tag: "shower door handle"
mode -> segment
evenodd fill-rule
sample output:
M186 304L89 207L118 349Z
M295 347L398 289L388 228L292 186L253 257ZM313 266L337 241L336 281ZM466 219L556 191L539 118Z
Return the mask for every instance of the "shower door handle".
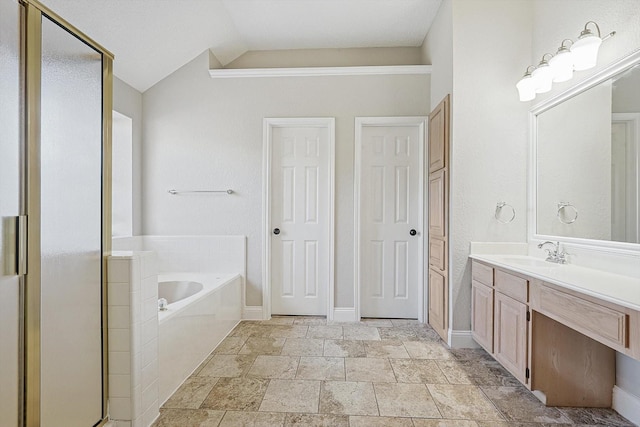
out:
M27 275L27 215L21 215L17 217L17 275Z
M4 259L1 260L0 271L8 276L21 275L26 275L27 244L26 229L26 216L13 216L2 218L2 222L0 225L3 229L4 241L0 242L4 247Z

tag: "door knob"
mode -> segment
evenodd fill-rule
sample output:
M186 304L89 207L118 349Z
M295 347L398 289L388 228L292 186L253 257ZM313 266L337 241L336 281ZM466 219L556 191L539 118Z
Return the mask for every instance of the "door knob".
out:
M411 229L409 233L411 236L415 236L417 233L418 232L414 229Z
M278 235L280 234L280 229L278 228L274 228L273 230L273 234Z

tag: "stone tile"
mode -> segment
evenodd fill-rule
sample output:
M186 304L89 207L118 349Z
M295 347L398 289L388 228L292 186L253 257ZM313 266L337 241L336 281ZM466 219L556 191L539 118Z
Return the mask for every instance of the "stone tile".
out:
M437 406L444 418L480 420L491 420L500 421L505 420L498 411L477 386L466 385L427 384L427 387Z
M250 355L214 355L198 374L198 376L223 377L239 377L244 375L248 370L255 359L256 356Z
M439 367L444 374L450 384L463 384L470 385L474 383L465 370L458 361L452 359L450 360L438 360L437 363Z
M253 336L262 337L266 337L270 335L273 330L276 326L268 325L264 325L259 323L244 321L237 325L228 336L243 337L249 337Z
M242 348L239 350L239 354L274 355L280 355L286 338L258 337L248 337Z
M379 341L363 341L367 357L382 358L410 358L404 346L402 341L396 340L381 340Z
M256 359L246 375L248 377L266 378L285 379L291 379L295 378L296 372L298 367L299 357L263 355L259 355Z
M623 427L634 426L634 424L627 420L612 409L600 408L572 408L567 407L563 408L559 408L560 412L576 424L597 425L603 425L615 427Z
M225 410L257 411L269 384L269 380L258 378L221 378L214 386L212 390L202 404L201 408Z
M487 353L484 349L480 348L463 348L459 349L451 349L449 350L455 359L464 360L494 360L491 355Z
M194 377L198 375L202 369L206 366L213 356L213 354L210 354L194 371L190 376L190 377Z
M289 326L285 325L279 325L271 327L273 328L269 336L273 337L294 338L304 338L308 330L308 326L304 325L293 325Z
M342 326L328 325L319 325L321 326L314 325L310 325L306 337L309 338L337 339L343 339L343 330Z
M374 388L379 410L381 416L408 417L439 418L441 417L440 413L424 384L390 383L385 384L381 383L375 383Z
M349 340L379 340L381 339L377 328L373 327L363 326L343 326L344 339Z
M352 427L413 427L413 424L411 418L382 417L362 416L349 416L349 426Z
M273 427L284 426L285 418L285 414L281 413L257 412L251 412L227 411L224 416L219 427Z
M282 355L297 356L323 356L324 339L300 338L287 338L281 353Z
M320 389L320 381L302 380L271 380L260 406L260 411L283 412L317 413L318 409Z
M356 340L325 340L323 355L331 357L350 357L354 358L359 357L366 357L366 354L363 342Z
M379 335L382 340L389 340L412 341L419 341L419 334L417 330L409 328L395 328L379 328Z
M309 326L314 325L326 325L327 323L326 317L314 316L297 316L294 321L294 325L305 325Z
M442 344L435 342L411 341L405 341L404 344L411 358L420 359L435 359L444 360L449 359L452 357L448 349Z
M571 419L556 408L546 406L524 387L495 387L485 386L481 388L485 394L498 408L502 413L507 421L512 421L546 423L572 423Z
M367 382L331 381L323 381L320 396L320 413L325 413L345 415L378 415L378 410L373 385Z
M162 408L171 408L194 409L199 408L202 403L218 380L218 378L212 377L196 377L189 377L164 404Z
M218 426L225 413L224 411L211 410L205 409L160 409L160 415L156 422L153 425L153 427L177 427L181 426L200 427L214 427Z
M391 359L390 362L397 381L401 383L414 383L437 384L447 384L448 382L445 376L434 360L404 359Z
M347 381L389 382L396 382L395 376L388 359L369 358L345 358L346 378Z
M475 421L467 420L440 419L428 419L414 418L413 421L414 427L478 427L478 425ZM492 427L496 427L495 421L490 422Z
M321 414L296 414L291 413L286 414L285 423L285 427L293 427L297 426L302 427L349 427L349 417L343 415Z
M386 327L388 328L393 327L393 323L390 319L370 318L362 318L361 320L361 324L372 327Z
M261 324L266 325L292 325L294 324L295 316L272 316L271 319L267 320L261 321Z
M476 424L480 427L601 427L601 425L568 424L548 423L522 423L510 421L509 422L505 421L501 422L495 421L477 421Z
M420 323L417 319L391 319L391 323L396 327L419 327L423 325L424 324Z
M324 380L345 380L345 367L344 358L338 357L301 357L295 379Z
M240 350L244 344L248 337L242 337L228 336L214 349L213 354L237 354Z

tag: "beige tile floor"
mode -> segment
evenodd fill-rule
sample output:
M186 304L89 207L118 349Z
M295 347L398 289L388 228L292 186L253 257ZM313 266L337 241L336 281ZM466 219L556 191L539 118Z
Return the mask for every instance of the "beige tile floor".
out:
M357 324L328 324L323 317L275 317L268 321L245 321L239 324L161 408L161 414L154 426L205 427L257 426L394 427L446 427L633 426L613 410L545 407L483 350L449 350L429 327L410 320L365 319Z

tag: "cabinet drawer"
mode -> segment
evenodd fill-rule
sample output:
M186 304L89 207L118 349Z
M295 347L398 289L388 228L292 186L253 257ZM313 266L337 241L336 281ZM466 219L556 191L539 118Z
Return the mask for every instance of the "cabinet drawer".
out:
M528 282L527 280L497 269L495 271L495 284L496 290L515 299L515 300L526 303L528 300Z
M493 286L494 273L493 268L490 267L475 261L472 261L472 279L479 282L489 286Z
M627 324L627 317L626 313L577 297L543 285L537 285L532 300L532 305L534 309L606 345L626 348L628 343Z
M429 265L441 271L446 271L446 241L436 238L430 237L429 242Z

